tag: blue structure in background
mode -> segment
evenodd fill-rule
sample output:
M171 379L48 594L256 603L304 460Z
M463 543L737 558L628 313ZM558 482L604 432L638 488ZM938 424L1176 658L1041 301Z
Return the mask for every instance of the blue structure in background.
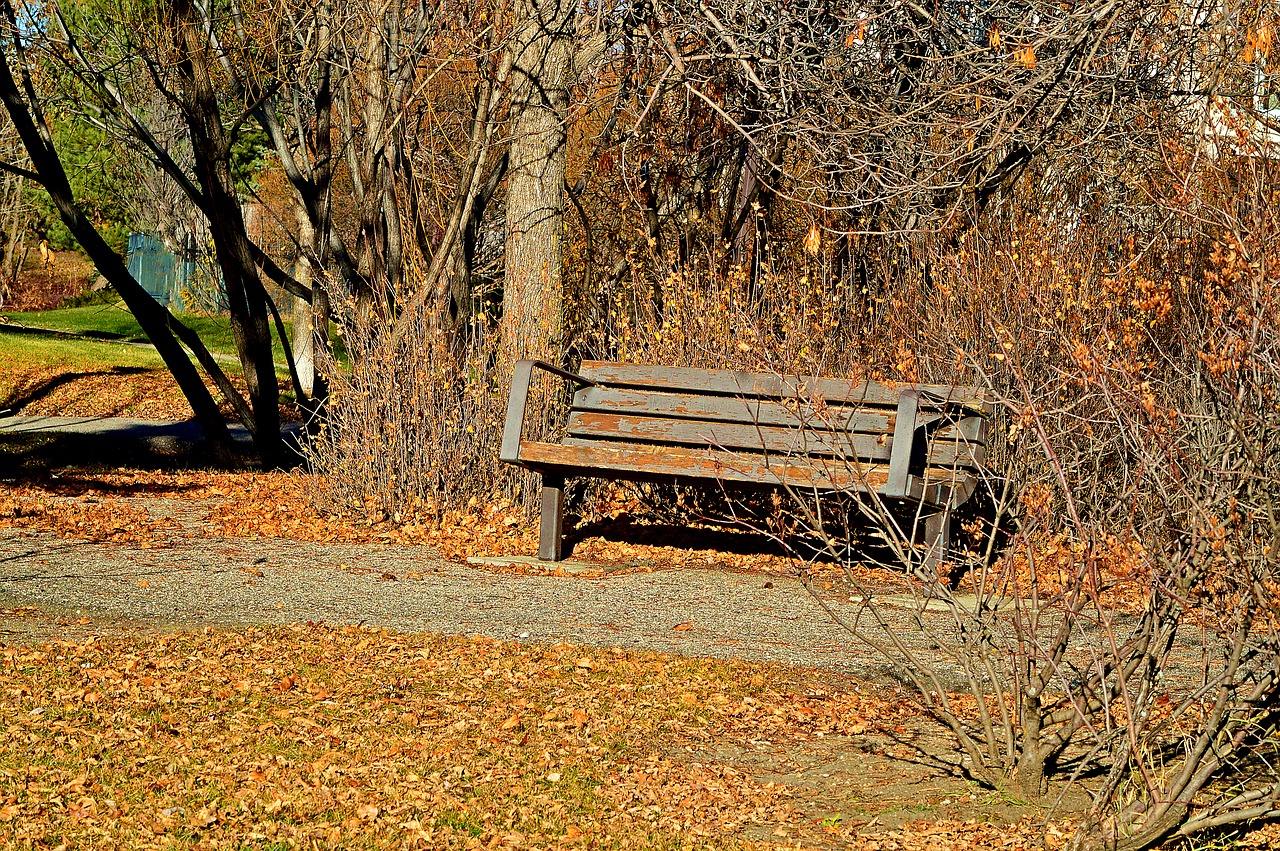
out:
M194 251L184 252L184 257L177 257L165 247L159 239L144 233L132 233L129 238L127 257L128 270L138 283L161 304L176 312L184 309L182 293L191 290L197 271Z

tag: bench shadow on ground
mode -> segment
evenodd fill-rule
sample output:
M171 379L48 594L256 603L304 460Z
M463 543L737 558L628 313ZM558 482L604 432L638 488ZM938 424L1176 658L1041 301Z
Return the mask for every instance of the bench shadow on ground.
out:
M769 555L784 558L791 556L805 562L833 565L846 560L878 565L896 564L892 550L884 542L879 531L872 524L853 517L842 534L832 540L835 554L816 536L799 534L791 536L785 546L775 538L746 524L711 518L696 524L656 520L641 513L633 514L625 513L615 517L588 521L564 533L565 557L573 557L574 548L588 539L600 539L610 543L638 546L668 547L695 552L741 556Z

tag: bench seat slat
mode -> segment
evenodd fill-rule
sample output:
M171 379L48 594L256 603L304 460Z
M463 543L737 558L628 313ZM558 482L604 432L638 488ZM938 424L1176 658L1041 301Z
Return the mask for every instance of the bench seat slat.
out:
M894 387L877 382L811 377L786 377L770 374L728 370L708 370L692 368L621 364L584 360L580 370L582 376L598 384L622 387L644 387L737 397L743 396L778 399L821 398L827 402L894 406L903 390L913 388L956 402L967 404L989 412L992 406L979 388L936 385L901 385Z
M810 481L813 477L795 471L813 469L815 477L835 482L857 482L861 474L853 472L857 469L869 474L884 469L887 475L888 464L860 461L860 467L855 467L853 459L814 455L807 459L771 456L745 451L636 443L606 442L568 436L559 444L547 444L593 449L620 449L648 457L657 452L679 456L692 452L712 459L742 472L768 467L775 470L784 468L796 473L796 481ZM908 496L913 499L921 499L921 485L942 486L959 488L962 482L976 481L977 477L975 471L961 467L930 466L911 477L913 491ZM870 480L873 484L880 480L873 475ZM884 486L882 482L875 485L877 490ZM609 474L597 473L602 477L609 478Z
M698 479L771 486L782 484L798 487L816 487L827 490L861 488L857 478L845 464L831 465L829 470L820 464L792 464L783 459L769 459L767 463L763 456L682 447L615 444L611 446L570 438L563 443L522 442L519 462L534 470L572 475L593 475L631 480ZM864 467L866 482L872 489L879 489L887 480L887 464Z
M584 475L633 481L710 480L740 485L773 486L783 485L824 490L879 490L887 481L887 465L864 465L859 472L843 461L826 463L816 460L807 465L790 464L783 459L766 459L762 456L678 447L663 447L617 444L606 446L569 437L564 443L522 442L520 464L543 474L564 475ZM943 504L953 491L971 491L975 477L967 472L929 468L925 477L914 480L911 498L935 504Z
M602 443L613 441L670 444L706 448L740 450L756 453L766 452L778 457L808 454L840 458L857 458L867 462L889 462L892 453L893 439L883 432L879 435L841 433L822 428L805 429L747 424L699 421L588 411L579 411L572 414L568 426L569 436L596 440ZM942 467L979 467L985 459L985 446L965 442L956 425L950 424L941 427L930 443L930 454L925 464Z

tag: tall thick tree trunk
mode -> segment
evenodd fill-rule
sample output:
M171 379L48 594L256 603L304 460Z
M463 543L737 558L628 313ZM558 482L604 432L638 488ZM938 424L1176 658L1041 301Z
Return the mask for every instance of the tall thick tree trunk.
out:
M275 371L267 294L259 275L230 166L231 139L224 129L200 18L190 0L175 0L172 6L176 27L177 69L182 91L183 109L193 149L196 173L208 205L208 214L217 260L224 278L233 336L244 372L252 410L254 443L265 465L272 466L285 462L285 447L280 435L279 392Z
M566 162L566 121L576 0L517 0L515 12L518 29L512 43L511 141L509 159L502 336L503 353L512 359L531 356L557 359L563 346L562 285L564 186Z

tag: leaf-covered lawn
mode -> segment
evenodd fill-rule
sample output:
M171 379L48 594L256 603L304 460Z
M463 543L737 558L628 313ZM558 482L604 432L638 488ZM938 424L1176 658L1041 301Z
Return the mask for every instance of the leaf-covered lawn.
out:
M3 810L8 838L49 843L213 846L229 841L376 846L405 844L466 845L473 839L510 845L553 843L582 836L611 847L627 838L648 846L680 846L685 838L723 834L752 823L786 823L790 808L777 789L672 762L663 753L678 740L703 738L728 717L758 714L763 676L732 677L725 666L648 656L392 635L362 630L302 627L281 631L162 636L7 652L4 679Z
M694 761L691 754L724 743L806 740L899 724L910 711L863 692L795 695L766 667L616 651L404 635L364 629L305 625L279 629L123 637L4 650L0 705L0 843L20 847L430 847L725 847L847 841L854 833L837 818L806 818L789 788L722 764ZM910 828L866 840L876 847L925 847L939 838L958 848L997 840L1023 846L1023 832L970 823Z

